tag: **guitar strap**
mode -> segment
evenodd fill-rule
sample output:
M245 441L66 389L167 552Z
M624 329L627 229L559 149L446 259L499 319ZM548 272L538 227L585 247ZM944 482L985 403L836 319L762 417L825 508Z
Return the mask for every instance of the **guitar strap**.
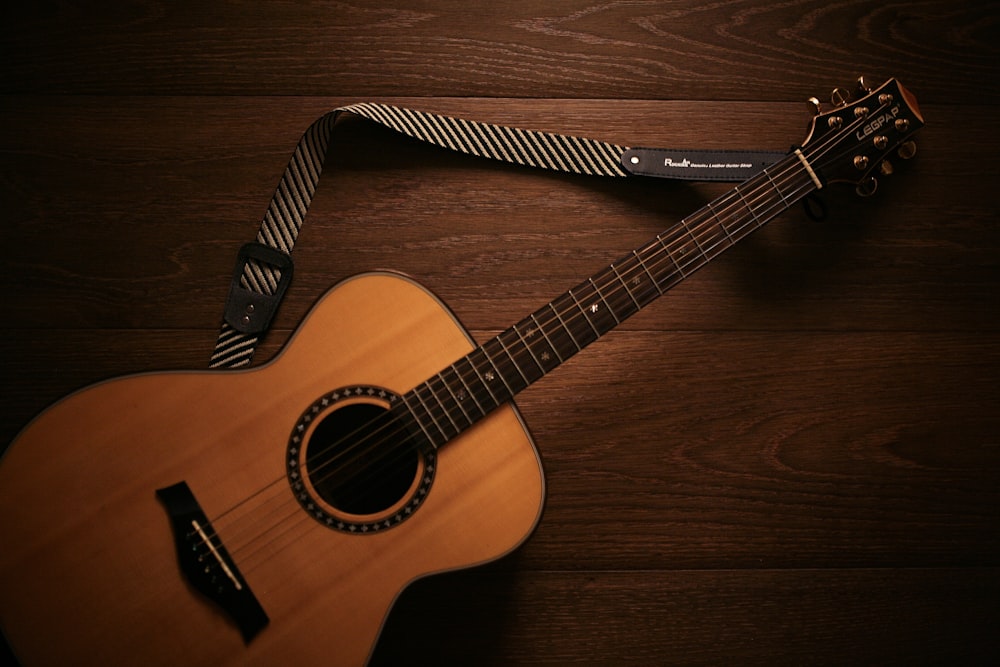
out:
M415 139L462 153L519 165L576 174L609 177L649 176L686 180L743 181L786 155L778 151L685 151L626 147L595 140L477 122L382 104L361 103L332 110L313 123L302 136L282 177L262 221L255 241L244 245L239 252L224 313L223 321L209 368L237 368L249 365L259 340L266 331L292 276L291 252L317 186L333 130L339 117L348 112Z

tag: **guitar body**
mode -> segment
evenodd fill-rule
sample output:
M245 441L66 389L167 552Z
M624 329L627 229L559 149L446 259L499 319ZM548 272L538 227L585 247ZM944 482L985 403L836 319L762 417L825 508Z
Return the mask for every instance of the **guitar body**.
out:
M370 273L343 282L322 298L275 360L251 371L149 373L108 381L73 394L39 416L15 440L0 462L0 619L15 653L26 666L79 664L338 665L364 664L394 600L409 583L424 575L476 565L505 555L525 540L539 521L545 484L536 449L514 406L505 404L427 458L416 459L413 483L375 508L346 513L333 505L315 516L294 495L288 460L298 426L308 437L313 426L343 407L360 404L379 409L474 348L472 341L444 304L415 283L393 273ZM231 617L182 576L169 516L156 491L185 481L236 567L270 621L246 642ZM343 519L353 530L330 526Z

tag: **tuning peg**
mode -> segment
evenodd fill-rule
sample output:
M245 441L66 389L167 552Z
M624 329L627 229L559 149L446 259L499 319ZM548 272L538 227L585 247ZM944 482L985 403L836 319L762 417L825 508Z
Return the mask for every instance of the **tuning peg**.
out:
M916 143L912 140L903 143L899 148L897 152L900 158L907 160L911 159L916 155L917 149Z
M894 169L891 163L887 159L880 164L879 171L884 176L888 176L893 175Z
M831 92L831 103L838 108L846 105L850 101L851 97L850 92L838 87Z
M820 115L822 111L821 104L818 98L814 96L807 99L807 105L811 113L815 116Z
M858 77L856 84L856 88L857 94L860 97L864 96L868 94L873 90L863 75Z
M877 180L873 177L868 177L859 183L856 188L857 195L861 197L869 197L875 194L877 187Z

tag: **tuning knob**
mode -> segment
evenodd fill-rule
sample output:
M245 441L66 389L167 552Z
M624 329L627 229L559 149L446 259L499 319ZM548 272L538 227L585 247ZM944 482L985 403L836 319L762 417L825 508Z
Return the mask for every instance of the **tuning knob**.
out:
M866 79L863 75L858 77L856 84L857 86L856 90L859 97L865 96L873 90Z
M873 177L869 177L859 183L856 188L857 195L861 197L869 197L875 194L877 187L877 180Z
M882 175L887 176L892 175L894 171L892 164L887 160L880 163L879 170Z
M838 108L846 105L850 101L851 97L850 92L838 87L833 89L830 99L832 104Z
M821 107L821 103L819 99L814 96L807 99L807 105L811 113L815 116L820 115L822 111Z
M909 160L915 156L917 151L917 147L915 142L911 140L903 143L898 150L899 157L905 160Z

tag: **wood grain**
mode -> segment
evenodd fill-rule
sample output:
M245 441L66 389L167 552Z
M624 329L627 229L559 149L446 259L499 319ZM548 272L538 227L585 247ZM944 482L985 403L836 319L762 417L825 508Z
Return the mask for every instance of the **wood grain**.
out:
M18 98L0 118L10 167L4 174L9 216L3 275L14 327L40 327L55 322L80 326L201 327L217 319L235 250L260 218L297 137L314 118L353 99L312 99L303 107L267 98L165 100L150 108L147 98L118 98L112 111L101 98L43 98ZM612 181L525 171L424 146L358 120L336 136L328 172L313 203L297 260L303 268L277 325L290 330L333 279L381 266L410 273L433 288L474 328L504 327L721 193L724 187L644 181ZM920 136L921 149L936 157L916 170L900 162L898 178L882 179L883 197L857 202L848 189L835 188L829 196L830 220L815 225L798 208L672 294L669 307L654 308L655 325L688 328L881 328L885 301L897 302L890 328L997 328L995 308L967 308L954 300L953 286L961 281L965 299L986 305L998 278L995 257L1000 245L1000 228L973 223L995 211L976 197L974 171L1000 149L996 135L983 133L981 142L962 142L969 111L930 106L925 112L940 119ZM627 145L699 145L775 148L802 140L807 116L798 105L435 100L393 99L387 101L497 122L596 136ZM184 231L166 240L159 232L164 219ZM81 245L98 248L99 258L78 252ZM910 280L916 264L923 270L919 284ZM658 118L654 129L636 119ZM718 128L741 126L732 137Z
M1000 647L987 622L997 614L997 573L991 569L871 569L610 571L510 571L495 566L420 582L400 600L397 615L389 621L372 664L466 664L471 658L488 665L553 663L637 665L798 664L975 664L992 661ZM448 630L471 622L482 629L470 636ZM434 631L430 636L406 619L420 616Z
M247 8L242 3L146 2L125 3L29 3L9 9L3 39L8 62L0 82L4 89L17 92L185 94L233 94L322 95L349 90L364 97L394 95L671 99L783 100L806 97L818 80L851 81L861 67L874 78L910 73L910 83L929 103L948 100L946 90L966 93L991 104L997 101L995 89L974 85L992 74L997 54L995 12L990 2L955 3L948 0L900 4L809 0L789 3L613 2L574 0L543 4L527 1L474 6L455 1L400 2L275 3Z
M867 74L873 81L895 75L917 95L926 119L914 161L899 161L871 199L830 188L824 223L791 210L517 399L541 452L549 486L545 511L535 535L515 554L487 568L420 581L400 599L376 652L375 664L988 664L998 661L1000 431L1000 219L994 197L1000 140L993 118L1000 76L996 11L988 2L639 2L461 3L161 3L144 0L130 3L26 3L6 9L0 30L0 280L7 333L0 340L0 436L5 444L46 404L93 381L136 371L205 367L213 343L236 249L252 236L298 137L318 115L346 103L372 99L447 114L640 146L785 149L802 140L809 116L803 101ZM323 179L296 250L296 280L256 361L273 357L317 298L343 277L378 267L405 271L436 292L482 341L726 190L724 185L592 179L520 169L432 149L361 121L347 121L337 131Z

